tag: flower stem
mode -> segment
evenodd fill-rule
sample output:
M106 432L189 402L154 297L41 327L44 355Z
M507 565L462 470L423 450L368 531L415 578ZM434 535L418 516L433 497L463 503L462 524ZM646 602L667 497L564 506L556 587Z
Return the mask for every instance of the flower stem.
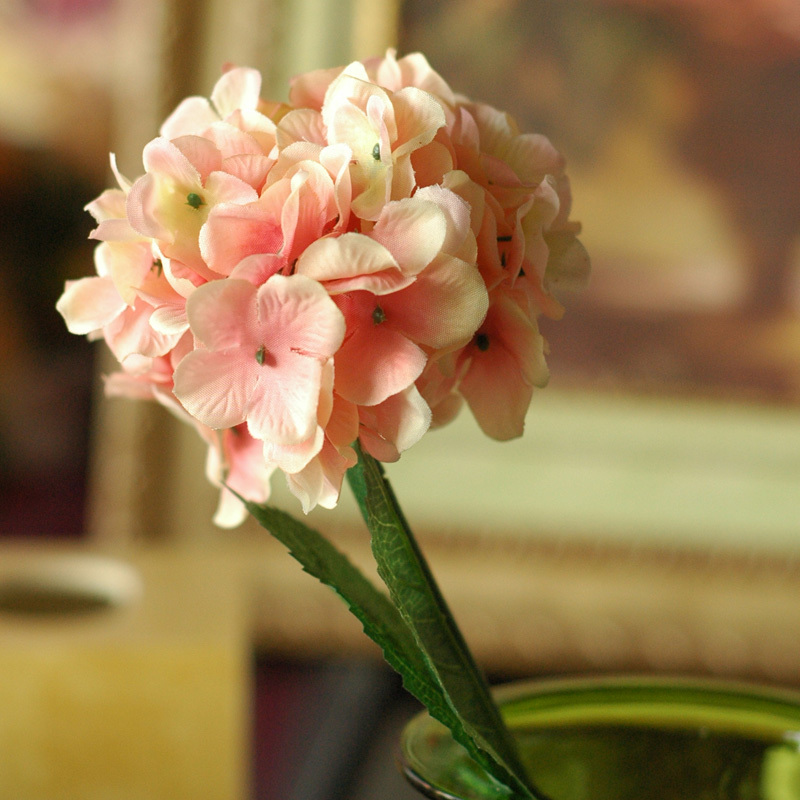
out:
M348 478L371 534L372 547L380 576L387 586L391 598L409 628L455 716L456 724L450 726L454 736L487 771L511 789L516 797L546 800L544 796L532 786L520 761L515 742L507 728L493 699L487 683L464 639L403 514L395 495L379 463L356 445L359 461L357 466L348 471Z

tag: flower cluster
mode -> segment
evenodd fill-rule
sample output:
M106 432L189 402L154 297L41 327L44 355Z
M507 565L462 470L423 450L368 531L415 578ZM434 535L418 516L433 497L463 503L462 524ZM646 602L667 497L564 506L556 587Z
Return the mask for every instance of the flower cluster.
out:
M519 436L534 387L546 383L545 346L536 322L540 314L558 317L562 310L550 290L559 277L548 236L574 237L577 228L568 221L570 201L562 157L542 135L521 134L508 115L457 96L419 53L399 59L391 51L383 58L303 75L293 81L288 104L263 102L259 72L236 67L223 74L209 100L195 96L182 102L143 151L144 174L132 183L113 166L120 188L108 190L87 207L97 221L96 276L69 282L57 306L72 332L104 339L122 366L105 384L109 394L156 399L196 426L209 445L208 477L223 489L216 522L229 527L243 520L244 507L223 485L258 503L268 499L270 474L280 468L305 510L336 505L345 471L355 463L354 440L378 460L394 461L432 426L450 421L465 400L485 433L502 440Z

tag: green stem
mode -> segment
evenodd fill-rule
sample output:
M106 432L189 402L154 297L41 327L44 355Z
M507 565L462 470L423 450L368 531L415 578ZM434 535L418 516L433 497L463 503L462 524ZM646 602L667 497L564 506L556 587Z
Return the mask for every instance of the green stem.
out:
M358 465L348 471L348 478L370 532L379 574L389 590L390 596L415 638L459 723L451 729L455 738L495 777L512 789L517 797L547 800L530 783L520 761L515 742L504 723L484 677L474 660L403 514L398 502L380 464L356 444L359 460Z

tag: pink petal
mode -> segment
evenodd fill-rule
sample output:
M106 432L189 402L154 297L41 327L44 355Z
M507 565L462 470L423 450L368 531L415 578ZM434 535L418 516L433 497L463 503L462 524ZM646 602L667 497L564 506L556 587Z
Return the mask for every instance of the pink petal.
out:
M142 238L142 234L135 230L131 225L127 218L121 218L119 219L110 219L102 220L94 230L90 234L90 238L102 241L117 242L127 242L140 241Z
M129 306L104 328L104 337L110 349L121 363L132 356L141 356L152 358L164 355L175 345L179 337L174 335L166 335L154 329L150 324L150 319L153 309L149 304L138 299L134 307Z
M201 183L199 171L180 150L177 146L170 141L162 137L158 137L147 144L143 152L143 161L146 172L172 181L182 189L197 186Z
M466 261L474 261L477 255L474 239L471 235L472 231L471 209L468 203L460 196L454 192L440 186L433 186L420 189L415 196L416 200L434 202L446 219L446 235L440 249L446 253L457 256Z
M342 397L358 405L374 405L409 387L421 373L427 360L426 354L402 334L385 326L368 323L358 327L344 343L335 358L335 389Z
M277 160L268 177L267 184L269 186L280 181L299 163L305 161L319 161L319 156L323 149L322 145L316 143L300 141L291 144L279 151Z
M382 120L387 127L388 138L391 143L396 140L397 134L391 102L385 90L370 82L362 64L354 62L329 86L321 113L328 132L328 140L330 144L341 141L348 142L347 128L342 127L346 118L338 116L340 112L349 106L359 109L366 114L371 99L380 102Z
M352 444L358 436L359 422L358 409L355 404L345 400L339 395L333 394L333 405L330 416L325 427L326 436L335 446L340 447Z
M118 219L124 218L126 213L126 193L119 189L107 189L99 197L85 206L84 210L88 211L98 223L105 220Z
M273 160L263 155L242 154L229 157L223 160L223 170L251 186L259 193L262 189L269 171L273 164Z
M195 350L182 359L174 372L174 393L188 413L203 424L216 429L229 428L244 422L250 399L257 382L256 364L254 356L249 358L241 351L216 351Z
M411 155L410 161L414 172L416 183L421 186L425 186L442 183L446 175L454 169L454 157L450 150L443 144L435 140L427 145L414 151Z
M250 432L257 438L280 445L299 445L310 438L317 426L316 419L320 388L322 367L319 361L290 351L276 354L276 363L270 363L268 369L258 373L258 382L253 391L247 411L247 421Z
M344 476L347 470L358 462L354 451L349 447L339 450L326 440L320 452L301 472L287 475L289 489L301 501L304 513L307 513L317 505L327 509L334 508L338 501Z
M470 178L464 171L454 170L444 175L443 187L453 192L463 199L470 210L470 227L476 237L481 228L486 202L484 189ZM459 255L457 252L452 254Z
M288 474L298 473L306 467L311 460L315 458L323 446L324 438L324 430L318 425L313 434L306 440L296 445L279 445L272 441L265 441L263 448L264 458Z
M457 258L443 257L418 276L417 281L400 294L387 296L383 303L388 318L407 335L416 342L437 349L461 346L469 341L485 317L488 309L489 299L484 283L476 267Z
M270 478L276 467L264 461L262 443L250 436L245 425L241 425L213 433L209 438L209 448L206 463L206 475L211 483L220 486L222 481L241 496L252 502L263 503L268 500L270 493ZM245 507L235 495L223 487L213 522L221 527L233 528L243 522L247 515Z
M269 254L259 254L245 257L232 271L229 278L246 280L255 286L261 286L273 275L281 271L287 264L287 260L283 255Z
M274 217L270 209L266 209L260 202L245 205L229 204L221 204L212 208L200 233L199 243L201 253L207 264L216 272L223 275L228 275L242 259L249 255L279 252L283 242L283 237L278 220Z
M547 383L548 374L544 358L544 342L533 320L529 319L516 300L513 293L499 290L492 293L490 311L478 335L484 337L482 347L472 343L467 349L470 359L468 368L459 386L460 391L467 401L483 431L494 438L504 440L520 436L523 430L525 415L531 399L534 385L541 386Z
M165 242L172 242L174 238L170 232L157 218L159 202L158 184L156 178L152 174L147 174L136 180L132 187L127 199L127 216L131 227L141 235Z
M189 325L186 313L185 306L175 305L162 305L153 311L150 318L150 325L157 332L168 335L179 335L189 329Z
M281 212L281 225L284 235L284 254L291 261L301 254L311 243L321 237L327 224L335 218L336 212L333 182L325 169L314 162L301 162L290 178L291 192L288 196Z
M294 77L290 82L290 91L289 95L291 104L296 108L309 108L319 110L322 106L326 92L335 78L343 71L341 67L315 70Z
M258 192L248 183L233 175L223 171L214 171L209 175L205 185L206 191L215 204L234 204L243 205L256 202L259 197Z
M121 298L129 305L133 305L139 289L146 283L154 271L154 261L150 242L139 240L131 242L102 243L95 249L95 261L98 273L109 276L114 283Z
M532 385L543 387L550 377L544 361L544 341L538 329L537 322L524 311L525 297L511 291L496 290L491 296L489 313L482 329L486 331L491 341L497 340L516 360L518 369L521 373L524 381Z
M132 185L131 181L124 176L120 171L117 164L116 155L113 153L110 154L110 166L119 187L126 195Z
M159 258L162 265L164 277L177 294L187 299L196 288L211 279L217 278L208 269L203 277L177 259L172 259L161 254Z
M328 171L334 179L335 198L339 220L336 226L336 230L346 230L349 223L352 194L352 186L349 166L352 158L352 152L346 144L328 146L319 153L319 161Z
M368 409L363 409L361 414L362 424L366 425L384 441L390 443L398 455L417 443L428 430L431 422L431 410L414 385L403 391L391 396L378 405Z
M326 129L322 117L318 112L308 108L300 108L291 111L281 119L276 128L276 138L279 149L283 149L293 143L301 141L312 142L322 145L326 145Z
M207 283L197 288L189 297L186 304L187 317L193 333L209 350L221 350L240 347L246 344L252 344L252 359L255 366L255 354L260 344L257 339L254 301L257 289L245 280L226 279Z
M189 135L172 140L172 144L176 147L198 173L200 178L200 183L204 184L209 174L214 171L220 169L222 161L222 157L218 148L206 138L199 136Z
M269 117L257 110L241 109L228 116L226 121L248 134L258 145L262 153L269 155L275 147L276 137L276 125ZM277 106L281 104L273 104Z
M370 455L377 460L386 463L393 463L400 459L400 453L394 445L381 437L365 423L360 430L359 441L362 448Z
M414 86L429 92L450 105L455 105L455 98L452 91L446 82L433 69L423 54L417 52L409 54L396 61L394 52L390 51L385 59L381 59L376 76L379 84L395 91L404 86Z
M217 507L214 514L213 519L214 524L219 527L225 529L232 529L237 527L243 523L248 517L247 508L237 496L223 486L220 490L220 495ZM266 502L267 497L264 500L252 498L246 499L261 503Z
M302 275L293 275L289 277L274 275L258 290L257 297L258 316L267 349L287 347L294 353L319 362L327 361L339 348L344 338L345 322L342 313L320 284Z
M541 182L546 174L557 175L564 171L565 161L563 157L545 136L538 134L525 133L514 137L505 147L502 156L524 184L532 186Z
M483 432L496 440L504 441L521 436L524 429L524 422L534 388L523 379L513 355L500 348L496 348L489 358L485 353L474 359L460 385L460 389Z
M264 155L264 151L253 136L228 122L216 122L204 132L204 137L212 142L222 155L223 159L238 155Z

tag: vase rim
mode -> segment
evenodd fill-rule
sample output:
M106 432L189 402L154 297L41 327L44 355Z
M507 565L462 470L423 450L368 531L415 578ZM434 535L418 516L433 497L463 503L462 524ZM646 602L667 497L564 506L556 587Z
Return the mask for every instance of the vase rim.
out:
M568 727L572 725L623 725L635 728L688 729L706 729L721 734L775 738L800 746L800 691L738 679L710 676L630 674L602 674L513 681L496 687L493 693L511 729ZM463 800L463 795L438 784L421 755L429 745L420 746L420 732L439 725L423 712L411 719L402 733L400 766L409 782L425 796L439 800ZM442 725L438 735L443 745L452 739ZM506 796L500 792L490 796L500 798Z

